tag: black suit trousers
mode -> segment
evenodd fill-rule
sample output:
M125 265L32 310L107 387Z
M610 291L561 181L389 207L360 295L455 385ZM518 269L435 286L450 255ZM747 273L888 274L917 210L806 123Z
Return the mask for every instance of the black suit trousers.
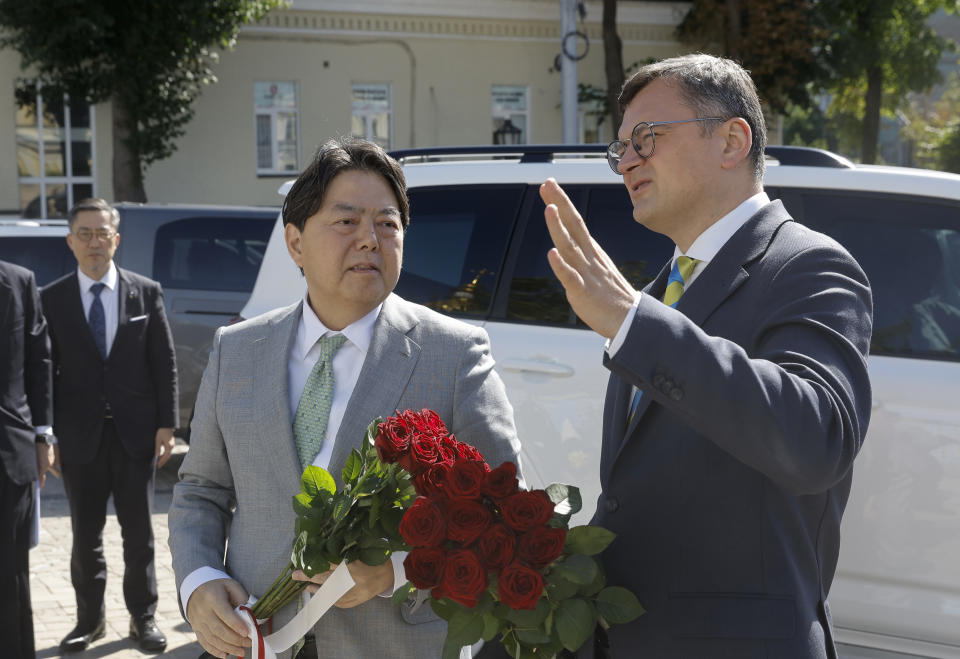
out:
M85 464L62 463L63 479L70 506L73 535L71 562L71 578L76 593L79 624L91 626L104 614L104 595L106 583L106 561L103 549L103 530L106 520L108 498L112 495L123 538L124 571L123 588L125 603L131 616L139 617L155 615L158 597L155 573L154 540L151 518L154 498L156 458L133 458L124 449L112 420L104 422L98 450L92 461Z
M33 481L23 485L15 483L11 480L4 469L0 465L0 528L6 534L12 532L12 542L7 542L5 537L0 544L0 638L4 639L4 656L32 659L35 655L34 638L30 593L28 556L34 521L35 485Z

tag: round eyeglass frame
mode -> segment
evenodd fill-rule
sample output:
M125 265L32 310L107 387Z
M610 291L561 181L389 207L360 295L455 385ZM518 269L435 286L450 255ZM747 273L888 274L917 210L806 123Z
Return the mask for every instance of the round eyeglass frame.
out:
M708 121L726 121L719 117L706 117L680 120L653 122L638 122L633 129L629 140L614 140L608 144L606 152L607 160L610 167L615 174L620 175L619 164L629 145L632 145L639 157L645 160L652 156L656 148L654 127L664 125ZM651 145L648 153L643 153L636 138L644 130L649 131Z

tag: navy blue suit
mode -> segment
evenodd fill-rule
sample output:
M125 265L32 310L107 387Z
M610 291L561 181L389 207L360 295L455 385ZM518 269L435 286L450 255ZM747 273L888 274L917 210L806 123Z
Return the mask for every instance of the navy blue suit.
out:
M669 268L647 287L624 345L605 364L611 372L605 404L601 466L602 492L593 522L619 534L603 556L609 583L630 588L648 611L634 623L612 626L608 633L613 656L652 659L797 659L836 657L827 598L838 559L840 520L850 491L852 467L867 430L872 396L865 362L871 333L872 299L866 276L850 255L834 241L791 220L779 201L770 203L741 227L690 285L674 310L661 303ZM644 391L631 426L626 427L632 384Z

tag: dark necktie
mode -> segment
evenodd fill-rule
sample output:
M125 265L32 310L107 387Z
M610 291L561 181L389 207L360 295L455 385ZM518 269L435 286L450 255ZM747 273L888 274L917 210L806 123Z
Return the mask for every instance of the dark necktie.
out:
M701 261L685 256L680 256L674 264L669 277L667 286L662 301L669 306L675 308L684 292L685 282L692 274L696 266ZM633 419L642 397L642 390L635 388L628 416L627 426L629 426Z
M97 282L90 286L90 292L95 296L89 312L88 323L95 342L102 359L106 359L107 355L106 340L106 328L104 307L100 299L100 295L105 286L102 282Z

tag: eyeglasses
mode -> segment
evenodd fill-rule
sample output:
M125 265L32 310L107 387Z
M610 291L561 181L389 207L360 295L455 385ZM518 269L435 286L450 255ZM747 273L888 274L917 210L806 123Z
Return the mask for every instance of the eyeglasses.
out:
M94 231L87 228L80 228L73 233L82 242L88 242L95 237L100 241L109 241L118 233L110 229L101 228Z
M614 140L608 145L606 154L609 166L616 174L620 175L619 164L631 143L640 158L647 159L653 155L655 148L655 138L654 127L658 126L683 123L707 121L726 121L722 118L714 117L656 122L639 122L634 127L629 140Z

